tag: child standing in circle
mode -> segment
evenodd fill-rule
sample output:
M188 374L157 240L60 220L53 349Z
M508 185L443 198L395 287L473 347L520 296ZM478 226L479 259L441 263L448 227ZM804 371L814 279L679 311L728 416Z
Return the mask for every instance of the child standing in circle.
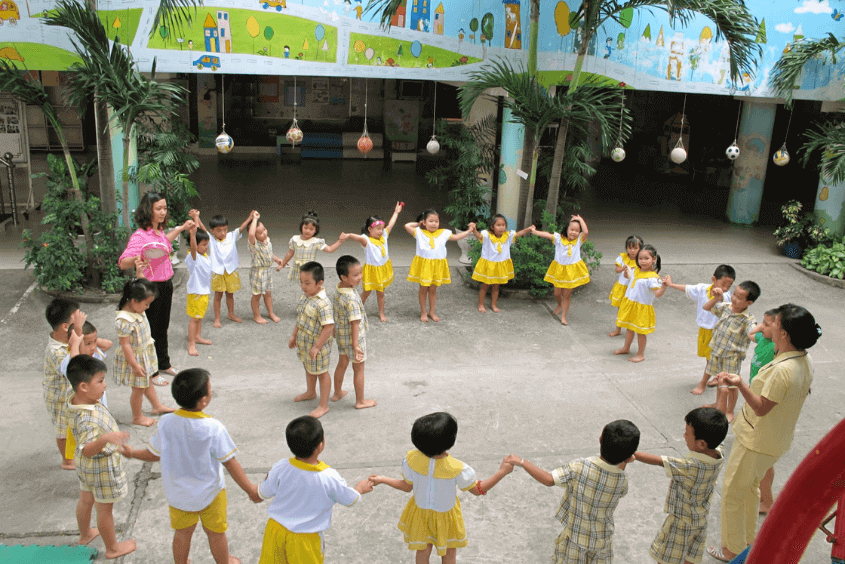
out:
M517 237L521 237L535 229L532 225L520 231L507 230L507 220L503 215L497 214L492 217L490 230L484 230L480 232L476 229L472 229L474 235L482 244L481 256L472 275L472 279L480 282L478 305L478 312L486 312L484 302L488 287L491 286L491 308L496 314L500 311L497 305L500 284L505 284L514 277L513 263L510 256L510 248Z
M467 546L467 538L459 500L456 495L455 488L477 495L484 495L505 476L513 471L513 465L502 462L498 471L486 480L476 480L475 471L468 465L450 456L447 451L454 445L458 428L457 421L449 413L437 412L419 418L413 423L411 440L417 450L409 451L402 462L402 480L376 475L370 476L370 480L374 485L385 484L402 491L413 493L401 515L398 527L404 534L404 539L410 550L417 551L416 564L427 564L433 547L444 564L456 562L456 549Z
M203 320L206 315L211 287L212 274L210 257L208 255L210 240L208 233L194 225L190 230L190 252L185 259L185 264L190 274L187 284L187 290L186 313L189 317L188 340L188 355L193 356L199 356L196 344L211 345L212 341L203 338L201 333Z
M325 239L316 237L320 231L320 224L316 212L308 210L302 218L299 226L300 234L292 237L289 242L289 250L281 262L281 266L285 268L292 259L291 269L287 279L299 281L299 274L301 266L312 261L316 261L318 251L333 253L342 243L341 238L331 245L326 244Z
M626 265L625 276L631 280L618 311L617 322L618 327L627 329L624 346L620 349L613 351L613 355L629 354L635 333L638 341L638 351L636 355L628 360L635 363L643 361L646 346L647 334L654 332L656 323L653 305L654 298L663 296L667 287L666 282L660 279L658 273L661 267L661 260L654 247L647 244L642 247L637 258L639 270L636 272Z
M626 240L626 253L620 253L616 260L616 264L615 271L619 276L610 293L609 298L612 306L618 308L620 305L627 289L630 281L625 275L626 266L632 269L636 269L637 265L637 256L644 243L642 238L635 235L630 235ZM621 328L615 326L614 330L607 336L612 337L621 335Z
M437 323L440 319L436 314L437 287L444 284L450 284L451 280L447 258L446 242L451 241L456 241L467 237L475 228L475 223L470 223L467 230L458 234L453 234L449 229L440 229L440 221L438 213L432 209L427 209L419 216L417 221L405 224L406 231L416 238L416 252L406 280L420 284L419 295L419 301L421 310L420 317L421 321L428 322L430 318Z
M566 317L569 309L573 289L586 284L590 281L590 275L586 265L581 258L581 245L586 241L589 232L586 223L580 215L573 215L567 227L565 243L559 232L551 233L535 230L536 235L553 241L555 246L555 257L546 274L544 280L553 284L554 288L554 294L557 306L554 310L554 315L561 315L561 324L568 325Z
M256 211L253 216L248 233L248 246L251 257L250 282L252 293L251 307L254 322L265 325L268 321L261 316L259 308L259 298L263 295L269 318L277 324L280 320L273 310L273 301L272 297L273 281L270 270L274 262L277 264L277 273L282 267L282 260L273 253L272 244L268 236L267 230L263 223L259 222L260 214Z
M156 289L152 282L143 278L137 278L126 282L119 305L115 325L119 340L119 347L115 355L113 376L116 383L131 386L130 405L132 413L132 424L150 427L155 424L155 420L144 415L141 410L143 398L146 397L152 405L154 416L175 411L160 402L154 387L150 385L150 378L158 371L158 362L149 324L145 312L156 297Z
M353 234L344 234L343 240L350 238L360 243L365 249L365 260L362 271L363 279L363 290L361 294L361 299L364 304L371 293L375 289L378 306L378 314L381 322L387 321L384 311L385 297L384 291L393 281L394 273L388 250L388 237L392 230L405 203L397 202L394 212L386 226L382 217L374 215L367 218L361 235Z

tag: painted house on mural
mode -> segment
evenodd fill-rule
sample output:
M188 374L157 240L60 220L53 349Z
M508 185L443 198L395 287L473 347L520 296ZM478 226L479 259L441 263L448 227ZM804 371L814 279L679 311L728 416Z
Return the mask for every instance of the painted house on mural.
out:
M435 34L442 35L444 34L444 18L445 14L444 7L442 2L440 2L435 10L434 14L434 18L433 31Z
M410 24L411 29L425 32L429 31L430 25L430 9L429 0L413 0Z
M208 52L220 52L219 35L217 24L209 12L207 15L203 25L204 36L205 40L205 50Z
M222 52L231 53L232 50L231 27L229 17L229 13L225 11L217 11L217 21L218 37L223 47Z
M402 0L395 14L391 18L390 25L394 27L404 28L406 20L406 6L407 0Z

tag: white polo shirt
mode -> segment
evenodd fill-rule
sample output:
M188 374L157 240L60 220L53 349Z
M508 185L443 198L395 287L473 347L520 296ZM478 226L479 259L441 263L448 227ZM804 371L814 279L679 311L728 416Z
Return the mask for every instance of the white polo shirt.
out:
M180 409L174 413L163 415L159 421L155 432L146 448L160 458L162 479L169 506L185 511L199 511L208 506L225 486L223 463L234 457L237 449L222 423L201 412L193 412Z
M232 273L236 271L239 265L239 260L236 246L237 242L242 236L239 227L228 233L222 242L212 235L210 237L209 253L211 260L211 268L213 273L217 274Z
M702 308L711 299L710 290L713 284L702 283L695 285L685 285L685 291L686 295L697 302L696 318L696 322L699 327L706 329L713 329L718 321L718 317ZM726 291L723 295L723 302L731 302L731 293Z
M187 294L208 295L211 291L211 262L208 254L201 254L197 253L197 259L193 258L190 251L185 259L185 263L190 275L187 284Z

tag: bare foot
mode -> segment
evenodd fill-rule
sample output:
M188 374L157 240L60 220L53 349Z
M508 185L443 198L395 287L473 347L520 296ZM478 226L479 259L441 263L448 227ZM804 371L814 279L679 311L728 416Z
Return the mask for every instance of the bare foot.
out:
M229 564L241 564L241 563L240 559L234 556L230 555L229 558ZM190 564L190 558L189 560L189 564Z
M187 351L188 349L188 354L191 356L199 356L199 354L197 350L195 345L189 345Z
M364 409L376 406L377 404L375 400L370 400L366 399L359 402L356 402L355 407L357 409Z
M486 309L484 305L479 305L478 307L478 311L482 313L486 313Z
M241 323L242 321L242 319L230 313L227 318L237 323Z
M496 306L491 306L491 310L495 313L499 313L500 311L500 309Z
M281 320L281 318L273 313L271 313L267 316L275 323L279 323Z
M196 339L196 343L198 344L207 345L211 345L213 341L198 337Z
M562 314L561 319L561 324L566 325L568 325L566 318Z
M136 542L132 539L131 539L117 543L112 550L107 548L105 552L105 557L108 559L114 559L132 552L136 550Z
M161 415L175 412L175 410L176 409L165 406L163 406L158 409L152 411L151 414L156 415Z
M432 321L437 322L441 321L440 320L440 318L433 312L429 314L429 318L430 317Z
M715 408L716 406L715 402L710 404L703 405L700 407L705 408Z
M214 328L221 328L222 326L221 320L219 318L215 318L213 325Z
M329 407L327 406L324 407L320 406L311 412L310 415L311 416L315 418L319 418L324 415L329 411Z
M689 392L694 395L702 395L705 389L705 386L701 384L697 385L694 389Z
M254 321L259 324L266 324L269 322L268 321L259 315L259 316L253 318Z
M626 348L621 348L623 349L618 349L613 351L613 354L616 355L629 354L630 352L630 350Z
M297 402L306 401L316 399L317 395L316 396L316 392L306 392L304 393L299 395L294 398L294 401Z
M732 423L735 417L733 413L727 413L726 416L728 423Z
M629 358L628 361L635 363L643 362L645 359L644 355L638 354L633 357Z
M347 395L348 391L342 390L338 391L336 391L334 395L332 395L330 399L334 402L338 401Z
M75 468L75 464L73 459L64 459L64 457L60 467L61 467L62 470L74 470Z
M156 424L156 420L149 417L143 416L132 419L131 424L136 425L150 427Z
M556 316L560 315L562 310L562 306L560 305L558 305L553 311L553 315Z
M706 383L707 387L713 387L717 386L718 382L718 378L714 376Z
M428 316L425 312L421 313L420 318L422 322L427 323L429 320Z
M86 545L99 536L99 531L95 528L91 528L88 534L84 536L80 536L78 543L80 545Z
M621 334L621 330L622 329L618 328L607 335L610 337L615 337L620 335Z
M770 511L772 506L770 505L764 505L761 503L759 507L759 509L758 513L761 515L767 515Z
M386 322L389 320L383 312L379 312L378 316L380 321L382 322Z

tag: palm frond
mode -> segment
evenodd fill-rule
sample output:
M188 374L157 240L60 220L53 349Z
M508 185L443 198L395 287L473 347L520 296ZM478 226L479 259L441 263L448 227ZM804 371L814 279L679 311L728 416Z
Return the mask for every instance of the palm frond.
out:
M802 163L806 166L813 154L820 151L821 157L819 168L823 178L826 182L841 183L845 181L845 113L840 112L823 122L815 124L814 128L805 132L804 136L807 141L800 149L803 153Z
M25 74L7 59L0 59L0 91L10 93L30 105L34 105L41 108L46 118L61 136L62 128L54 107L40 82L29 80Z
M150 37L152 37L161 25L169 28L172 34L181 34L183 30L183 25L192 26L192 18L190 9L193 8L194 15L196 15L198 7L203 6L202 0L161 0L155 14L153 24L150 31Z
M368 0L364 13L374 12L379 15L380 27L384 30L388 30L391 26L390 22L392 17L397 14L398 8L402 5L402 0Z
M818 55L828 52L832 55L835 64L836 54L843 46L833 34L829 34L826 38L818 40L804 40L792 45L791 49L782 55L773 67L769 81L779 96L785 98L788 104L791 104L794 86L805 64Z

